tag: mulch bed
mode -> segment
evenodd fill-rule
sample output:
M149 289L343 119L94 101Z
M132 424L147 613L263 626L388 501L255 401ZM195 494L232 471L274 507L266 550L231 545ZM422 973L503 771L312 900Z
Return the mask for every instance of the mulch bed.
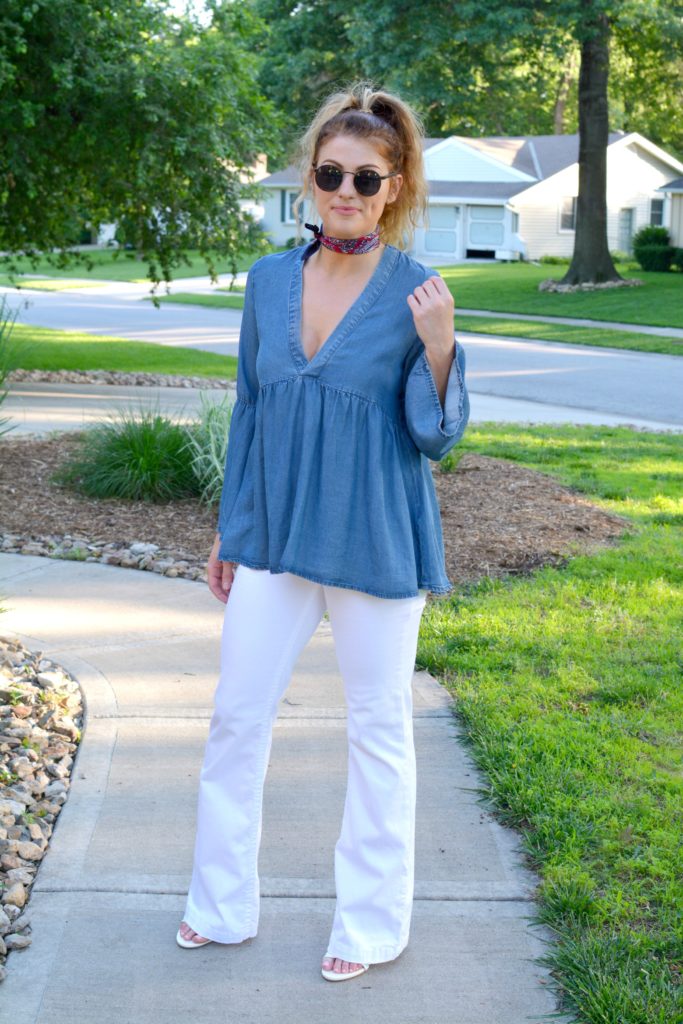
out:
M561 565L572 555L592 551L604 545L614 545L625 530L634 528L628 519L608 513L546 475L505 460L465 452L455 472L444 473L433 463L434 479L441 509L447 572L454 585L483 578L525 574L546 564ZM117 499L89 499L50 482L49 477L56 468L75 452L80 433L67 432L47 438L20 437L0 439L0 533L19 534L37 539L68 534L100 543L119 542L123 547L140 541L170 548L197 562L206 563L215 536L216 512L189 498L164 505Z

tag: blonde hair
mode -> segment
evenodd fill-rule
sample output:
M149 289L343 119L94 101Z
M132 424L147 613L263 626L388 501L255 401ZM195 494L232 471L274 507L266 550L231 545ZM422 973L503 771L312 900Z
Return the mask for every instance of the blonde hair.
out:
M331 94L323 101L309 126L299 139L296 163L302 177L302 188L292 205L297 227L297 242L301 241L300 209L305 199L311 195L309 172L323 143L334 136L345 135L376 140L391 169L402 174L403 180L397 199L386 205L379 221L380 236L383 242L405 249L412 245L415 227L423 225L427 210L428 190L424 172L422 141L425 133L420 117L410 106L396 95L382 90L376 90L370 82L364 80L349 84L346 88Z

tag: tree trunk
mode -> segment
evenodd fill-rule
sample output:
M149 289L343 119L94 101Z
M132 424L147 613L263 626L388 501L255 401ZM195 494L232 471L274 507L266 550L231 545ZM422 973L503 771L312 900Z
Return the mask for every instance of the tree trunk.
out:
M606 166L608 135L608 113L607 86L609 63L609 23L604 13L594 11L593 0L584 0L586 38L582 39L579 81L579 184L573 257L567 272L561 281L568 284L595 283L621 280L610 255L607 237Z
M553 126L554 134L564 134L565 130L566 106L569 91L575 78L576 68L576 51L572 48L566 55L564 66L561 73L553 114Z

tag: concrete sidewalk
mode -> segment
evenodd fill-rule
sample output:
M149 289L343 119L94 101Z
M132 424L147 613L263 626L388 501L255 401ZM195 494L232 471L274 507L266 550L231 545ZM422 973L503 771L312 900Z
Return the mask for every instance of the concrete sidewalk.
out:
M550 930L531 924L537 878L522 867L517 834L500 826L476 798L482 780L465 753L447 694L426 672L414 674L415 728L418 764L418 806L415 903L410 946L394 963L374 966L362 979L330 986L318 971L334 909L333 850L341 822L346 780L345 710L329 621L324 619L297 663L292 683L280 706L266 786L260 866L262 900L259 936L238 946L212 944L196 951L181 950L174 941L191 875L198 779L219 665L220 630L224 609L203 584L108 566L7 554L0 555L0 635L11 636L60 663L80 681L87 703L83 735L72 773L72 786L31 892L32 946L8 955L8 976L0 989L0 1020L5 1024L165 1024L172 1020L250 1024L389 1024L533 1024L550 1018L556 1004L548 973L533 962L553 939Z
M5 436L46 435L52 431L81 430L123 410L138 415L144 410L159 409L161 413L183 423L199 418L202 393L208 401L222 402L228 394L234 400L235 390L230 390L79 383L18 382L13 384L0 410L0 415L10 416L13 429ZM470 383L468 387L471 408L470 424L489 421L525 424L556 423L590 424L634 427L648 431L683 431L683 417L679 415L677 423L665 413L660 420L653 416L644 416L633 410L628 415L613 411L489 394L474 390ZM641 406L655 413L661 411L652 403L641 401ZM476 385L476 371L468 371L468 380ZM676 383L669 378L672 392Z

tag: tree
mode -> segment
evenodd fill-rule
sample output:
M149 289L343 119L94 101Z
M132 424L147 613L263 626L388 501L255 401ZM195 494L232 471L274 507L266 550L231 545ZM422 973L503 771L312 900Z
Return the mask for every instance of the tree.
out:
M614 266L607 244L606 155L609 127L608 81L611 37L613 32L632 37L635 26L647 36L655 30L666 33L680 47L682 32L680 16L681 4L667 0L564 0L561 4L538 0L489 0L484 8L474 0L464 0L459 9L469 23L474 40L488 38L528 40L534 47L542 34L563 40L569 32L581 47L579 82L579 184L574 254L563 283L597 283L621 279Z
M579 176L574 247L571 263L562 280L564 284L596 283L623 280L614 265L608 246L606 182L607 148L609 135L607 81L608 83L610 23L606 14L593 0L580 0L586 18L581 23L581 58L579 78Z
M202 27L188 18L170 16L161 0L4 0L0 17L0 102L4 113L0 127L0 247L11 270L17 270L16 256L28 255L34 266L41 252L56 266L90 261L67 247L74 225L87 213L92 222L119 221L132 225L135 248L147 262L149 278L156 283L170 280L172 268L187 260L187 249L198 248L215 280L215 258L236 259L255 229L240 207L240 199L260 194L258 189L241 181L259 153L274 148L281 119L258 87L254 42L266 30L246 0L210 0L211 23Z
M359 75L401 93L419 109L428 135L521 135L579 131L579 182L575 259L565 280L601 281L618 277L607 248L605 178L608 114L616 121L612 127L636 129L662 143L665 138L683 145L683 124L680 118L682 5L678 0L515 0L461 0L457 5L425 0L357 0L352 8L338 0L254 0L256 8L272 27L263 43L262 86L270 97L287 108L289 136L308 119L323 92ZM609 95L609 67L613 57L617 71ZM648 90L657 97L657 104L647 103Z

